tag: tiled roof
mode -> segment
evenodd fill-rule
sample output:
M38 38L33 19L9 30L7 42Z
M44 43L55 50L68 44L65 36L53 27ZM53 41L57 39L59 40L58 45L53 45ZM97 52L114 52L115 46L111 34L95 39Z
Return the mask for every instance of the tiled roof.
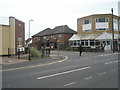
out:
M58 26L53 29L54 30L54 34L75 34L77 32L71 29L66 25L61 25L63 26Z
M33 37L44 36L56 34L76 34L77 32L71 29L66 25L61 25L63 26L57 26L53 29L48 28L32 36Z
M48 28L32 36L33 37L43 36L43 35L51 30L52 29Z

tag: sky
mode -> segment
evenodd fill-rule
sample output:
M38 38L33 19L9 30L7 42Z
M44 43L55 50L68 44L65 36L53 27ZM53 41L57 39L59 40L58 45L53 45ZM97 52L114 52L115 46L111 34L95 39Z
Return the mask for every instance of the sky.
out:
M120 0L1 0L0 5L0 11L2 11L2 13L0 13L0 17L7 17L12 16L24 22L25 22L25 37L27 38L29 37L28 33L29 35L29 20L35 20L30 22L30 36L31 36L47 28L51 28L52 29L56 27L56 26L67 25L72 29L76 31L77 31L77 19L82 17L87 16L94 14L102 14L111 13L111 8L113 8L115 16L116 15L118 15L118 3Z

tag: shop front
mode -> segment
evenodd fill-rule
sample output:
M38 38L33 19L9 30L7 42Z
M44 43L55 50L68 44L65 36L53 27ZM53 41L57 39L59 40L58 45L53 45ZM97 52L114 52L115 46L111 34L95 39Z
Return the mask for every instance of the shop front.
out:
M101 34L96 34L82 35L76 35L78 34L73 35L73 37L69 39L69 44L73 50L78 50L79 45L81 44L83 48L83 51L86 51L84 52L89 51L97 51L95 52L100 51L107 51L112 50L113 45L112 36L111 34L107 33L103 33ZM116 52L118 49L118 36L116 33L114 36L114 45Z

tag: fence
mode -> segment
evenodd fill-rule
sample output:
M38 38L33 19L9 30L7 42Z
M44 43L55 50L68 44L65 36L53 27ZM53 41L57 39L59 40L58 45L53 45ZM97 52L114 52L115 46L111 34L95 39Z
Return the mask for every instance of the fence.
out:
M20 55L24 54L26 52L19 50L21 49L13 48L8 48L4 50L5 54L5 56L12 57L16 57L20 58Z

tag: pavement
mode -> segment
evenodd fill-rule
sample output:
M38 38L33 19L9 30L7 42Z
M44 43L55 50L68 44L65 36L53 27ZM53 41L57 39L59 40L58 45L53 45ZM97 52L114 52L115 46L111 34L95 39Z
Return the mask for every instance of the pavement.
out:
M17 56L11 57L6 57L8 56L4 57L0 57L0 65L6 65L13 64L22 63L30 61L28 60L22 59L18 59ZM41 58L39 61L43 62L41 63L49 61L61 60L65 57L62 56L59 56L56 54L57 55L53 54L55 55L51 54L50 57L45 58ZM30 60L33 61L34 62L36 60ZM54 51L53 50L53 52L54 52ZM105 53L105 52L104 51L104 53ZM107 51L107 53L108 53L108 52ZM110 53L111 53L111 52L110 51Z
M10 58L6 57L0 57L0 65L2 65L2 69L4 70L5 69L11 69L15 68L16 69L17 68L18 69L22 67L23 69L23 67L26 68L30 68L36 66L50 65L51 64L62 62L68 59L67 58L67 57L63 55L60 55L53 53L48 57L46 57L35 60L32 60L28 61L30 60L19 59L16 57L8 57Z
M7 64L13 64L20 63L28 61L29 60L20 59L13 57L15 58L11 57L7 58L9 57L1 57L2 60L0 60L0 64L4 65Z
M9 56L11 57L3 56L5 57L0 57L0 64L4 65L9 64L14 64L19 63L28 62L29 60L22 59L20 58L19 60L17 56ZM54 55L50 55L49 57L45 57L40 59L43 63L43 60L46 62L46 61L51 60L60 60L65 57L62 56ZM34 61L36 60L32 60L30 61ZM38 60L39 60L39 59L38 58ZM45 59L46 60L44 60L44 59Z

